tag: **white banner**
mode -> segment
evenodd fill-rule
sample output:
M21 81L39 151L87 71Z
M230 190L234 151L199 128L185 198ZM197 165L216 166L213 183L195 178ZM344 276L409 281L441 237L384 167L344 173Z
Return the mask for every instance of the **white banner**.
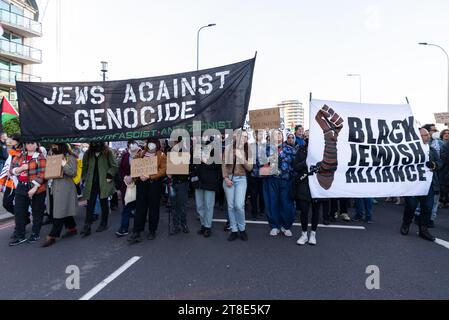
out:
M307 162L309 167L321 162L321 168L320 172L309 177L312 198L351 198L428 195L433 173L424 165L429 158L429 146L422 143L419 128L414 118L409 105L391 105L365 104L317 100L311 100L310 105L310 137Z

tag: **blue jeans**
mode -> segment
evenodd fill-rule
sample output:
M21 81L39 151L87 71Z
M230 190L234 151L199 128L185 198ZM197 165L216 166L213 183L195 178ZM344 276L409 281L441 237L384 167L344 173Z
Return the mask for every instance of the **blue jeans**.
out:
M373 198L358 198L356 199L355 200L356 212L357 216L361 217L365 216L365 220L367 220L367 221L372 219Z
M291 180L286 180L274 177L269 177L265 179L263 187L263 193L265 204L265 209L270 227L279 229L282 227L288 230L292 227L295 217L295 205L294 200L290 199L289 195L291 186Z
M200 189L195 189L195 197L196 209L198 214L200 218L201 225L207 228L211 228L214 211L215 199L215 191L211 191Z
M121 225L120 229L128 231L129 227L129 222L132 211L136 209L136 201L134 201L129 203L123 207L121 223Z
M245 201L247 185L247 181L246 176L234 176L232 181L233 183L233 187L228 187L225 181L223 181L223 186L227 201L228 205L228 212L230 227L232 232L245 231L246 224L245 219Z

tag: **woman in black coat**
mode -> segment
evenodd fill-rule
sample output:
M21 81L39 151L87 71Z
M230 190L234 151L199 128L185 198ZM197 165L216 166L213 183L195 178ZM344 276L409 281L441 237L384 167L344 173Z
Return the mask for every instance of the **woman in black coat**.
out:
M316 245L316 233L318 225L320 206L323 205L323 211L329 210L329 201L322 199L312 199L310 191L307 173L309 172L306 161L308 144L303 146L299 146L295 157L294 168L297 173L297 176L295 182L295 198L297 202L298 209L302 212L300 217L301 221L302 233L297 242L298 245L305 245L307 242L311 245ZM312 228L309 237L307 235L310 203L312 207Z

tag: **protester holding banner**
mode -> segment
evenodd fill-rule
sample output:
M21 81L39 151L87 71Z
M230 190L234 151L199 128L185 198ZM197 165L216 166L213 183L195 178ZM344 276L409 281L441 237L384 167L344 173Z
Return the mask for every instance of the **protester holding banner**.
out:
M408 234L418 203L420 204L421 212L417 220L419 228L419 236L427 240L434 241L435 237L427 230L430 223L431 213L435 193L438 193L440 189L437 171L442 167L443 163L440 159L437 152L434 148L429 146L429 160L425 164L428 169L433 172L432 181L427 196L405 197L405 205L403 217L403 222L401 228L401 234L406 235ZM421 137L424 144L428 145L430 141L430 134L425 128L421 128L420 131ZM444 152L444 147L442 151L443 160L447 163L449 159L448 154Z
M148 239L151 240L155 239L157 229L159 222L159 216L160 204L162 193L162 180L166 175L166 169L167 161L166 156L161 150L159 139L151 138L147 140L146 146L135 158L156 158L157 164L157 173L147 176L142 176L136 180L136 212L134 220L134 226L133 233L129 239L130 245L141 241L140 233L144 231L145 223L148 215L149 229Z
M97 197L99 196L102 213L100 226L97 228L96 232L102 232L107 229L109 213L108 197L112 195L115 192L113 178L117 171L118 167L115 159L112 153L104 142L92 142L87 153L83 156L82 177L84 183L83 198L87 200L86 216L84 228L81 233L83 237L89 236L91 233L91 226L93 222L93 216Z
M122 157L119 168L119 174L121 182L120 186L120 190L123 206L122 214L121 223L119 230L115 233L118 237L122 237L128 235L129 231L129 222L132 212L132 211L136 209L136 200L126 203L125 202L125 197L129 186L134 183L133 179L131 176L131 162L137 155L141 150L139 146L135 140L129 140L127 144L127 149Z
M214 211L215 198L220 189L221 177L221 167L219 164L213 163L208 164L208 157L201 157L201 164L193 165L191 177L191 182L195 190L195 197L196 211L200 218L201 226L198 234L207 238L211 236L212 223ZM209 157L214 157L214 149L212 149ZM206 144L207 145L211 144L209 140Z
M233 138L233 148L228 150L225 156L225 161L222 165L223 186L228 204L228 214L231 231L227 241L233 241L239 237L244 241L249 240L246 232L245 213L245 201L247 186L247 180L246 176L247 172L251 171L253 167L252 161L249 157L248 144L248 133L241 129Z
M48 247L54 244L57 238L59 238L64 226L67 231L61 238L66 238L77 234L76 223L74 217L76 215L78 207L78 201L76 187L73 179L77 174L77 159L67 144L53 144L51 150L51 155L63 155L63 159L61 164L62 168L62 178L54 178L48 181L49 187L48 189L52 196L53 202L53 226L51 231L47 237L43 247Z
M15 204L14 208L15 220L15 239L8 244L11 246L15 246L27 241L25 237L25 233L26 221L29 214L28 209L31 204L33 221L32 233L28 240L29 244L40 240L40 233L45 206L46 184L44 179L46 162L45 158L39 150L39 143L26 141L24 152L19 156L14 158L11 164L10 174L17 176L18 182L15 195Z
M187 224L187 220L186 207L188 199L189 175L188 173L186 174L176 174L168 176L169 180L169 194L172 211L172 218L173 224L170 231L170 234L173 235L180 233L182 231L184 233L189 233L190 231ZM182 147L183 145L182 137L179 137L178 141L172 149L174 153L186 151L189 156L190 161L190 155L189 151ZM166 145L168 145L168 141L165 141Z
M292 236L291 228L295 218L295 206L293 197L291 197L292 179L295 176L293 167L296 153L294 148L287 144L283 143L283 135L281 130L276 130L272 138L273 140L268 148L271 157L277 153L277 172L267 177L264 182L264 198L267 217L271 228L270 235L275 237L281 232L288 237Z
M297 174L295 178L294 195L298 205L297 209L301 210L301 217L300 215L302 232L300 237L297 241L297 245L303 245L308 242L311 246L316 244L316 234L319 218L320 200L314 199L312 202L308 180L309 170L306 162L307 156L307 147L308 149L307 141L305 141L305 145L299 146L296 155L295 154L294 168ZM310 203L312 207L312 223L310 235L307 234L309 217L309 213Z

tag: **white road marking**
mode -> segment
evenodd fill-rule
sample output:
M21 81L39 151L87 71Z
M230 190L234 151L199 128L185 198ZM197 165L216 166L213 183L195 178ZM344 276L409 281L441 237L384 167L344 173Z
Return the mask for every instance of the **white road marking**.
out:
M436 243L448 249L449 249L449 242L438 238L436 238L435 240L435 244Z
M141 259L141 257L135 256L129 260L123 265L113 273L101 282L91 290L79 299L80 300L89 300L93 297L121 274L139 260Z
M339 225L325 225L319 224L318 227L325 228L347 229L358 230L366 230L366 228L362 226ZM250 220L245 222L248 224L253 224L268 225L268 221L254 221ZM222 222L224 223L228 221L225 219L213 219L213 222ZM294 223L293 226L301 226L301 224L299 223ZM311 226L311 224L308 225Z

